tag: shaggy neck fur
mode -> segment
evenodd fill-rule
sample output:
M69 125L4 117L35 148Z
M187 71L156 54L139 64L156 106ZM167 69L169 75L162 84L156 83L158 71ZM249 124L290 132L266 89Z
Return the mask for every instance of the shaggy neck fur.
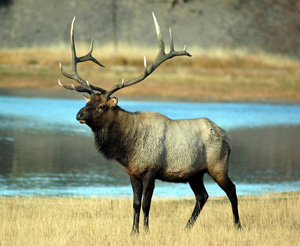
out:
M114 159L120 162L122 165L127 166L128 162L129 162L128 158L133 150L133 146L135 145L137 135L136 127L137 129L136 118L137 113L130 113L118 107L115 108L112 120L106 122L104 126L101 128L92 129L94 133L95 141L97 148L106 158L110 159Z

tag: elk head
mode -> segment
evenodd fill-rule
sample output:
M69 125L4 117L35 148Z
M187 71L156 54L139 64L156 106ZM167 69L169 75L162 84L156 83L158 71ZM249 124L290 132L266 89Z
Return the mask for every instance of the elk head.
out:
M77 64L81 62L91 61L102 67L105 67L92 56L93 46L93 40L92 38L90 50L85 56L77 57L74 42L74 28L75 16L72 22L71 29L71 39L72 61L72 74L67 73L63 68L61 63L59 63L60 69L63 75L78 82L80 85L75 86L73 85L70 86L64 85L58 80L59 85L67 89L79 92L88 93L90 97L84 96L87 101L86 106L79 111L76 117L80 123L85 123L91 127L96 125L101 126L110 113L117 108L118 99L115 97L111 97L113 93L123 88L139 83L152 73L161 63L176 56L191 56L186 50L186 45L182 51L175 51L171 29L169 29L170 33L170 51L165 54L165 46L158 22L154 14L152 12L159 44L159 51L157 56L151 65L147 66L146 57L144 57L144 70L142 74L135 78L125 82L123 78L121 83L117 84L108 90L95 86L80 77L77 72Z
M114 114L114 110L117 106L118 100L116 97L106 98L99 93L97 93L90 97L90 99L87 103L86 106L79 110L79 111L76 116L76 118L80 123L84 124L84 123L91 127L94 130L101 128L112 118Z

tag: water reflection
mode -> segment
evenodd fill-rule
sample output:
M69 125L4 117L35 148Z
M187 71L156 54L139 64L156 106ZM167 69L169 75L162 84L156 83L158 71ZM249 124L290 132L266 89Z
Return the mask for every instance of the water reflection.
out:
M280 127L256 128L231 131L230 134L232 141L231 170L232 175L240 182L261 183L267 183L287 181L299 181L300 173L300 143L299 139L300 135L300 126L284 126Z
M32 101L33 99L26 99L22 106L22 98L17 99L21 101L10 107L6 99L4 108L0 98L0 195L42 195L113 196L131 196L131 190L128 176L116 162L106 160L96 152L92 136L88 128L77 123L74 116L83 103L76 100L63 100L35 99L40 101ZM273 106L265 105L261 108L257 105L219 104L176 104L168 103L158 109L158 102L151 108L150 103L135 105L130 102L125 102L125 108L134 111L134 107L147 110L163 111L172 118L185 118L189 108L189 115L202 114L208 116L227 129L231 139L232 152L230 163L230 175L237 184L239 194L258 193L268 190L274 191L287 190L300 190L300 151L300 111L298 106L286 106L278 105ZM157 182L155 196L192 196L189 186L185 184L174 184ZM206 181L210 195L225 195L208 177ZM250 122L260 121L259 127L241 127L250 114L252 118ZM34 108L35 103L40 103L37 110L25 112L29 109L28 102ZM18 116L17 106L24 110ZM266 127L264 122L274 122ZM180 110L175 110L179 105ZM284 119L287 125L283 125ZM181 109L185 112L180 114Z

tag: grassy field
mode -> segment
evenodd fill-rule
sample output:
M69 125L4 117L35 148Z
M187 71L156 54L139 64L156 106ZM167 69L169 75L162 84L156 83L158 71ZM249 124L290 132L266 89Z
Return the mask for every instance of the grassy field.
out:
M85 198L33 197L0 197L0 219L1 223L0 236L0 245L10 246L27 245L115 245L227 245L271 245L279 245L283 246L300 245L300 192L291 192L287 193L269 194L262 196L245 196L239 197L240 214L243 230L236 230L233 225L231 209L228 199L224 197L209 199L195 225L191 231L186 231L184 227L192 211L194 204L194 199L154 199L152 205L150 216L150 233L146 235L141 227L141 234L134 236L130 236L132 221L132 203L130 199Z
M175 58L162 65L146 81L119 91L116 96L126 97L132 99L137 99L141 98L163 100L208 101L300 101L300 61L285 57L258 53L254 54L241 50L222 50L218 49L206 51L191 47L188 51L192 54L193 58L183 57ZM58 67L58 62L62 60L65 70L70 71L71 54L69 47L59 46L54 48L46 48L10 50L0 50L0 90L19 90L24 88L35 89L46 89L56 92L62 89L56 84L59 77L66 84L75 83L63 77ZM157 50L140 47L135 48L124 46L119 47L121 51L117 56L113 51L112 46L98 47L95 43L94 56L105 65L105 69L99 68L94 63L79 64L79 74L91 83L107 89L120 82L122 78L126 80L136 77L143 71L143 55L147 56L148 65L155 57ZM78 45L78 55L84 55L89 47Z

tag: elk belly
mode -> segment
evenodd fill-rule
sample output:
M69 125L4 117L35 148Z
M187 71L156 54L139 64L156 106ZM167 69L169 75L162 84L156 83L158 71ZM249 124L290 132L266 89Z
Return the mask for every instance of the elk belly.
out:
M184 183L188 182L189 178L199 172L195 172L195 170L190 170L190 172L186 170L178 171L177 172L172 170L163 170L158 173L156 178L162 181L178 183Z
M168 150L166 154L166 158L158 175L158 178L161 180L171 182L186 182L192 176L201 171L206 169L206 161L205 156L206 158L205 150L203 145L199 143L194 143L193 145L187 143L183 144L179 144L172 148Z

